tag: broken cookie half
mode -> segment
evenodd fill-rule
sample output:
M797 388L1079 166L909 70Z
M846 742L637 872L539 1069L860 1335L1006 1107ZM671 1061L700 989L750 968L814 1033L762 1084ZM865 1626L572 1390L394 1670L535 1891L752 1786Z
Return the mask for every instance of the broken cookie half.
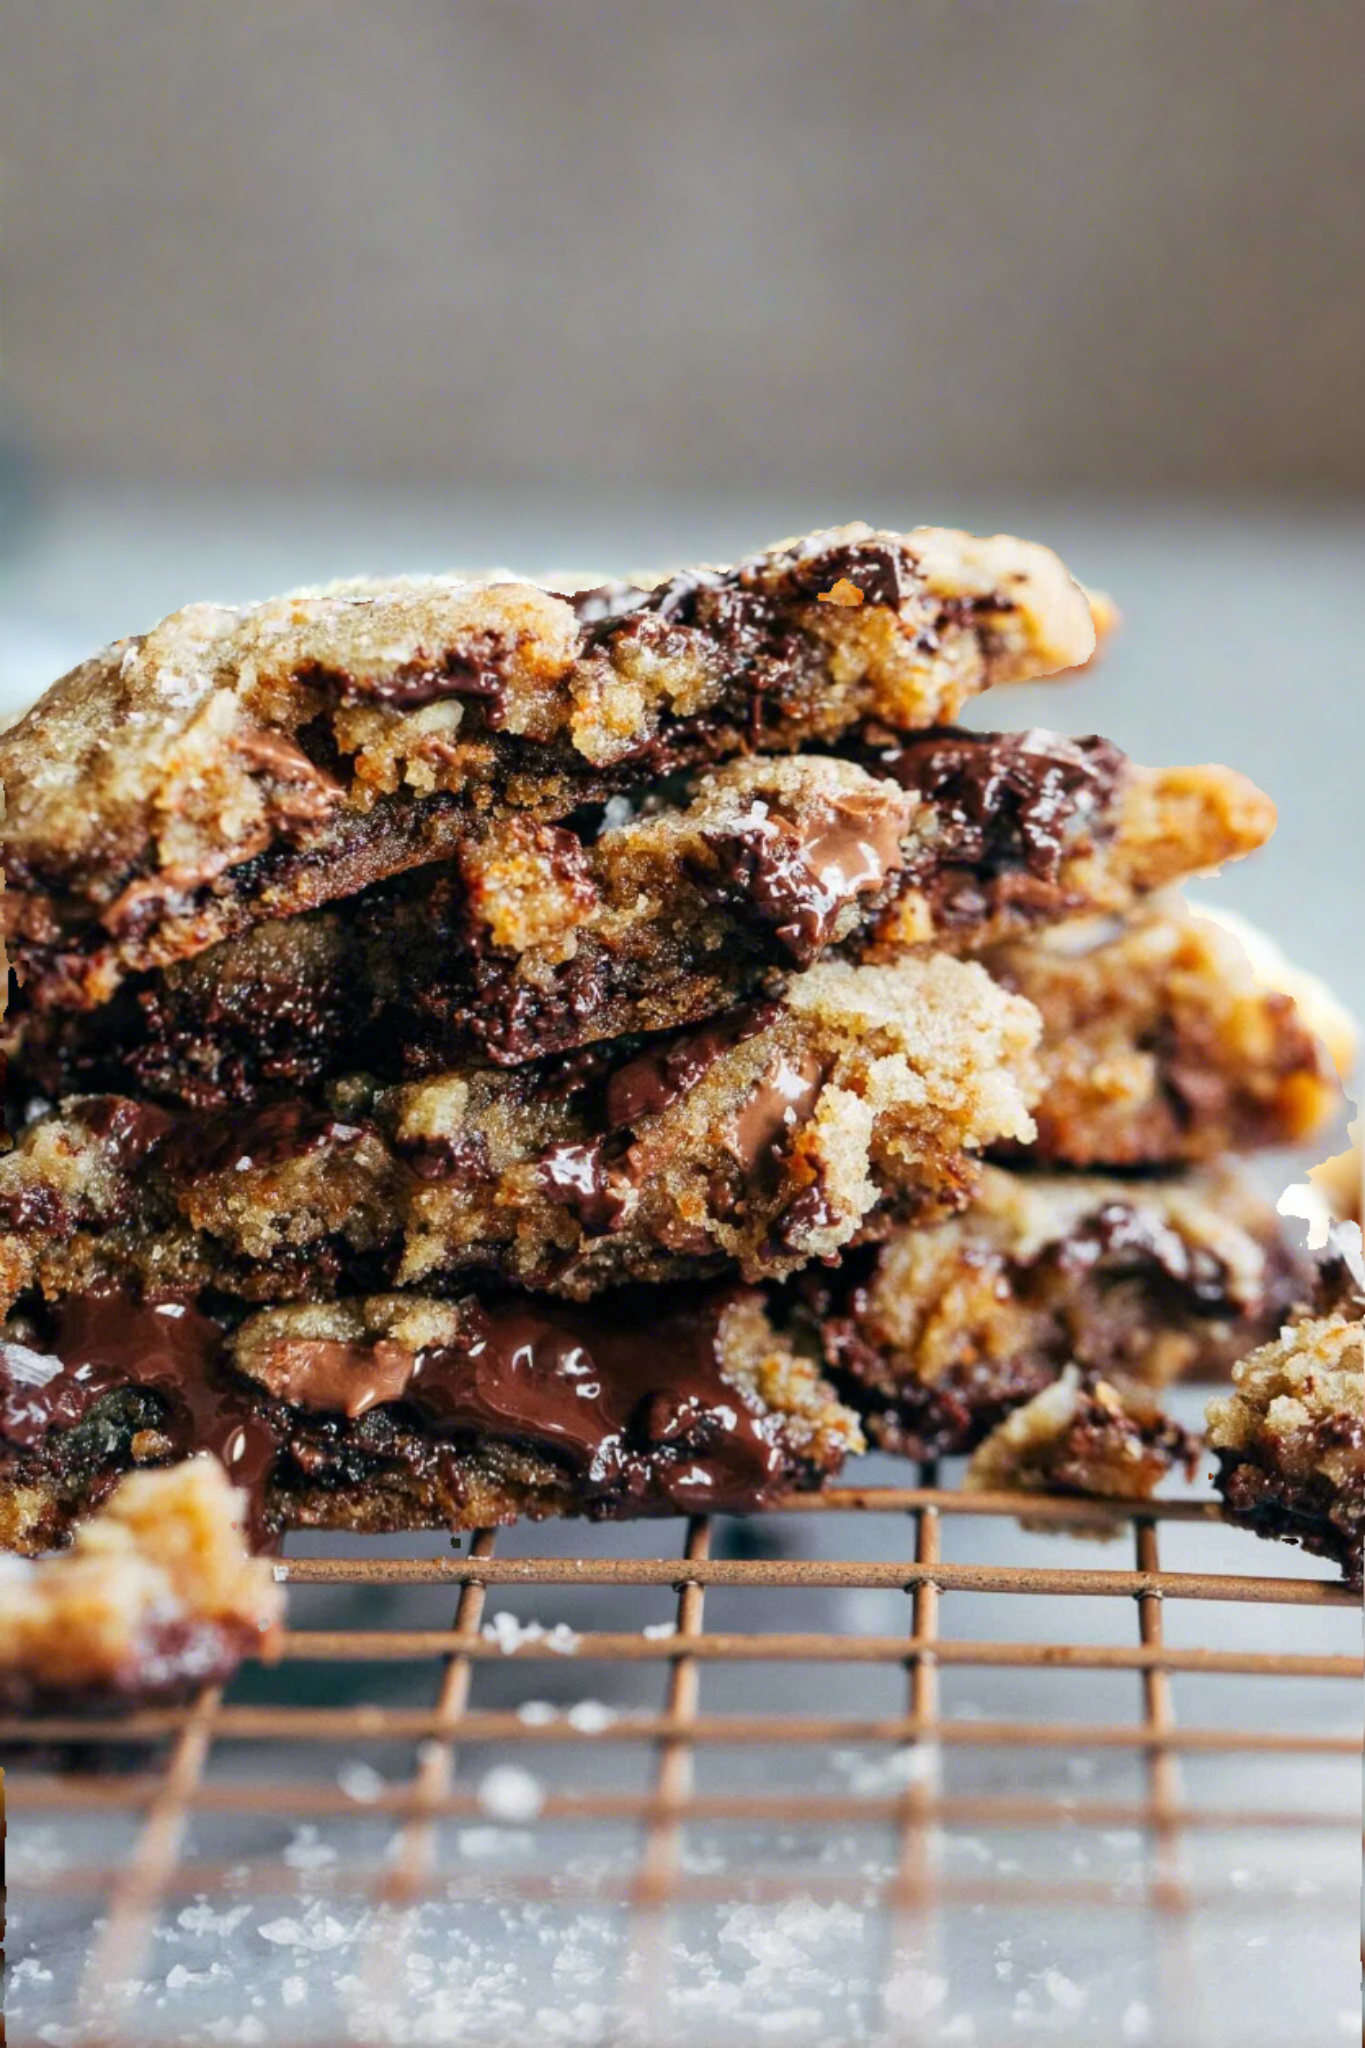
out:
M213 1457L198 1456L166 1469L134 1472L122 1479L99 1512L76 1528L69 1551L37 1562L0 1555L0 1710L11 1712L41 1709L106 1711L181 1699L201 1687L224 1682L244 1658L270 1655L283 1619L283 1594L268 1563L248 1554L242 1529L243 1500Z

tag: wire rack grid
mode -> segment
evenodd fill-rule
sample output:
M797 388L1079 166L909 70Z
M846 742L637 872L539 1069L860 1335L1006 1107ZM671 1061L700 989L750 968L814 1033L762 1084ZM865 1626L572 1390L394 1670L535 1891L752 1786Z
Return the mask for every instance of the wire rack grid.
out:
M211 1689L184 1707L111 1720L0 1723L11 1837L35 1821L87 1823L112 1848L24 1878L24 1895L76 1913L85 1954L69 1988L90 2032L60 2037L107 2042L160 2038L140 2005L136 2019L109 2004L108 1987L137 1985L160 1926L187 1898L201 1902L296 1896L300 1858L230 1852L253 1821L307 1841L359 1820L367 1833L302 1881L316 1902L360 1897L368 1910L368 1961L351 1979L345 2039L361 2039L378 1981L393 1966L394 1918L430 1902L607 1902L620 1911L619 1982L587 2039L672 2039L662 1984L679 1970L681 1916L715 1903L780 1914L784 1900L876 1910L881 1955L849 2039L975 2039L975 2020L949 2022L939 1924L952 1911L1044 1913L1089 1924L1107 1905L1156 1927L1161 1967L1176 1976L1164 2024L1150 1984L1123 2006L1124 2039L1179 2039L1171 2013L1190 2013L1189 1945L1202 1916L1248 1906L1235 1864L1198 1853L1241 1832L1280 1844L1254 1910L1262 1916L1322 1911L1298 1844L1358 1838L1359 1812L1341 1797L1341 1764L1358 1753L1358 1611L1346 1589L1315 1576L1282 1576L1283 1552L1236 1538L1254 1572L1170 1568L1161 1550L1218 1519L1207 1499L1115 1504L1128 1553L1096 1566L1056 1544L1044 1562L1020 1562L1017 1497L951 1491L927 1468L918 1485L832 1488L795 1504L783 1523L816 1555L765 1555L746 1525L693 1520L673 1554L621 1555L614 1530L572 1536L571 1553L509 1555L498 1531L479 1532L461 1555L294 1556L279 1565L295 1614L267 1698ZM489 1625L489 1599L533 1592L583 1605L626 1590L673 1604L664 1621L629 1629ZM1267 1650L1219 1643L1224 1618L1240 1609L1311 1610L1333 1646ZM942 1689L957 1674L990 1674L1020 1699L1043 1678L1043 1713L955 1711ZM478 1699L480 1671L491 1665L505 1692L515 1666L554 1673L560 1708ZM792 1596L905 1602L900 1631L858 1624L874 1614L821 1606L819 1627L787 1626ZM471 1855L491 1823L534 1827L544 1853L493 1869ZM768 1675L759 1712L708 1704L708 1684L723 1669ZM1072 1718L1056 1688L1121 1684L1130 1708L1112 1718ZM310 1764L321 1754L377 1746L391 1763L356 1786L355 1770L320 1778ZM1236 1799L1192 1797L1183 1782L1191 1763L1222 1759L1237 1771ZM311 1593L360 1601L362 1626L301 1626L298 1611ZM649 1685L654 1702L601 1710L585 1694L586 1673ZM1029 1499L1030 1523L1055 1533L1093 1520L1093 1507L1061 1498ZM436 1627L406 1625L394 1592L454 1595L453 1618ZM1176 1713L1182 1684L1225 1680L1222 1711L1198 1725ZM1133 1781L1117 1794L1066 1774L1078 1757L1122 1760ZM1042 1611L1047 1630L984 1635L972 1624L987 1595L991 1614ZM1087 1992L1044 1968L1036 1992L1058 2024ZM886 1852L873 1864L829 1853L841 1830L878 1830ZM1332 1687L1339 1714L1299 1720L1288 1681ZM877 1754L900 1766L827 1788L829 1759ZM608 1830L618 1848L595 1866L562 1847L575 1830ZM812 1699L795 1672L814 1668L840 1681L838 1712ZM434 1682L421 1705L417 1687L376 1688L363 1675L426 1670ZM1140 1858L1117 1867L1074 1846L1140 1842ZM702 1832L731 1830L738 1845L726 1858L693 1853ZM1300 1796L1307 1772L1333 1763L1332 1797ZM1238 1710L1263 1680L1273 1682L1269 1719ZM965 1790L954 1786L953 1758L992 1760ZM1024 1856L982 1854L978 1845L1014 1835L1036 1851ZM532 1751L551 1758L549 1789L516 1767ZM953 1556L951 1536L968 1525L985 1556ZM705 1759L723 1753L740 1761L712 1788ZM851 1526L859 1556L843 1555L831 1532ZM711 2010L707 2040L726 2040L723 2009ZM212 1821L237 1831L215 1856ZM1173 1641L1168 1614L1198 1616ZM490 1755L504 1760L497 1783L479 1767Z

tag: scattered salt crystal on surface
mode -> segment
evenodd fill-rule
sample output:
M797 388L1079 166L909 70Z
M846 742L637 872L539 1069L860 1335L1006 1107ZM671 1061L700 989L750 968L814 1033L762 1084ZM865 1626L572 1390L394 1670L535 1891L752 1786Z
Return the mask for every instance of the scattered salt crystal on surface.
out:
M567 1720L579 1733L600 1733L615 1722L618 1717L615 1711L599 1701L588 1699L576 1703L568 1709Z
M486 1772L479 1784L478 1793L479 1802L484 1811L499 1819L515 1823L532 1821L540 1814L545 1802L544 1788L534 1776L517 1766L499 1765Z
M864 1797L889 1796L908 1786L932 1781L940 1762L939 1747L931 1742L901 1746L884 1755L870 1757L860 1750L835 1750L830 1758L834 1766L846 1778L850 1792Z
M284 1979L280 1987L282 2002L287 2007L295 2007L305 2002L307 1994L307 1982L302 1976L294 1975Z
M351 1938L351 1932L342 1923L316 1907L310 1907L302 1919L282 1918L260 1926L257 1931L263 1939L278 1946L287 1946L321 1952L341 1946Z
M1055 1967L1049 1967L1039 1974L1038 1980L1054 2003L1066 2011L1078 2011L1086 2004L1088 1996L1086 1990Z
M635 815L635 807L629 796L615 795L606 800L603 808L602 831L617 829L631 821Z
M564 1623L558 1623L548 1630L540 1622L533 1620L523 1623L513 1614L504 1610L497 1613L482 1628L482 1637L495 1643L503 1655L513 1655L531 1643L541 1643L554 1654L574 1654L581 1638Z
M358 1759L341 1766L337 1773L337 1782L341 1790L354 1801L361 1804L374 1803L382 1797L386 1788L384 1780L373 1768Z
M517 1718L528 1726L547 1726L558 1718L558 1710L551 1702L534 1699L521 1703L516 1710Z
M182 1910L177 1918L177 1925L186 1932L197 1935L229 1937L248 1915L251 1909L246 1905L216 1912L203 1898L193 1905Z
M459 1831L456 1838L458 1853L467 1860L483 1860L492 1859L509 1852L520 1853L529 1852L534 1846L534 1837L522 1831L497 1826L467 1828Z
M12 1977L15 1982L29 1981L35 1983L43 1983L52 1982L53 1972L47 1968L35 1957L25 1957L12 1966Z
M309 1872L333 1865L339 1860L336 1848L322 1841L316 1826L304 1825L297 1830L283 1852L283 1861L289 1867L302 1872Z
M887 2012L901 2021L925 2018L945 2001L949 1988L948 1979L915 1966L898 1968L887 1983L885 2001Z
M953 2016L945 2022L940 2030L940 2041L945 2043L952 2042L972 2043L976 2038L976 2022L970 2015L964 2012Z
M1152 2016L1149 2007L1142 2000L1133 2000L1125 2007L1120 2019L1120 2033L1125 2042L1139 2042L1147 2040L1151 2034Z
M670 1638L677 1634L676 1621L670 1620L663 1622L648 1624L642 1630L642 1635L646 1638L652 1640L662 1640Z
M753 2023L760 2033L775 2036L800 2033L808 2034L820 2027L823 2016L819 2009L807 2007L772 2011L755 2015Z
M1008 1981L1013 1974L1014 1966L1013 1962L1006 1958L997 1958L994 1965L995 1973L998 1979L1003 1982Z
M215 1962L202 1971L192 1971L182 1964L176 1964L169 1970L165 1981L167 1990L174 1993L195 1986L203 1986L229 1974L223 1963Z

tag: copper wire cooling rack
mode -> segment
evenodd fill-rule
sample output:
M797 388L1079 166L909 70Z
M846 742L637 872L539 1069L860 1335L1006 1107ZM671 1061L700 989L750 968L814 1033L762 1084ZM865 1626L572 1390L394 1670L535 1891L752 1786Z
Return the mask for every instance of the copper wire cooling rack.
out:
M489 1895L490 1873L445 1851L447 1824L487 1820L484 1762L538 1754L554 1761L534 1826L547 1841L590 1825L615 1829L627 1850L591 1875L566 1852L496 1872L498 1898L612 1897L643 1928L703 1900L855 1897L905 1924L948 1907L1134 1908L1134 1888L1075 1855L1067 1866L1001 1857L963 1873L941 1847L966 1834L1090 1837L1135 1830L1143 1842L1142 1910L1169 1926L1229 1903L1227 1860L1194 1852L1252 1828L1286 1844L1263 1908L1294 1908L1295 1837L1359 1828L1359 1812L1340 1796L1342 1761L1358 1751L1358 1630L1350 1594L1291 1553L1221 1529L1207 1499L1118 1505L1114 1519L1125 1540L1104 1552L1019 1536L1017 1498L946 1491L927 1470L919 1487L833 1488L783 1511L795 1555L770 1553L765 1525L693 1520L673 1553L621 1554L658 1537L607 1529L480 1531L458 1555L295 1556L278 1567L291 1590L291 1624L268 1698L208 1690L190 1705L108 1721L3 1722L9 1831L81 1817L126 1828L118 1852L26 1879L25 1892L91 1901L84 1989L136 1973L162 1917L186 1898L288 1893L299 1875L273 1852L244 1865L212 1847L213 1817L315 1828L362 1815L370 1843L317 1874L325 1892L390 1907ZM828 1843L839 1829L880 1827L889 1850L879 1867L784 1855L716 1866L687 1852L697 1829L729 1827L751 1844L765 1828ZM526 1594L598 1615L623 1588L650 1599L664 1618L644 1628L489 1628L496 1600ZM823 1763L851 1750L916 1756L926 1765L870 1789L824 1784ZM376 1745L407 1758L357 1796L311 1760ZM770 1676L761 1712L709 1704L714 1675L741 1665ZM1254 1570L1170 1569L1161 1556L1204 1532ZM958 1709L944 1691L961 1673L992 1674L1016 1713ZM512 1662L560 1690L559 1709L531 1714L507 1700ZM317 1589L348 1592L364 1626L302 1626ZM428 1683L380 1700L353 1697L357 1673L392 1673L424 1666ZM1208 1800L1188 1790L1191 1768L1211 1758L1235 1764L1237 1797ZM1072 1719L1065 1700L1086 1673L1087 1702L1101 1678L1128 1710L1102 1719ZM1060 1768L1079 1756L1123 1763L1129 1789L1095 1789ZM638 1703L608 1715L583 1708L589 1675L633 1687ZM1087 1503L1030 1499L1030 1522L1058 1532L1094 1514ZM454 1600L439 1626L406 1626L394 1590ZM797 1666L839 1677L837 1712L795 1683ZM1312 1681L1333 1710L1302 1717L1288 1681ZM1311 1649L1239 1645L1295 1642L1292 1611L1316 1610ZM795 1594L815 1596L818 1627L787 1627ZM709 1783L708 1756L738 1755L738 1782ZM1314 1797L1313 1767L1335 1760L1333 1797ZM481 1671L496 1666L504 1698L480 1705ZM956 1790L953 1758L993 1759ZM1247 1604L1262 1610L1259 1631L1226 1625ZM1182 1687L1196 1685L1200 1719L1176 1712ZM1044 1711L1022 1711L1042 1674ZM788 1763L771 1784L754 1759ZM1018 1634L1014 1616L1042 1617L1039 1630ZM867 1711L847 1706L866 1683Z

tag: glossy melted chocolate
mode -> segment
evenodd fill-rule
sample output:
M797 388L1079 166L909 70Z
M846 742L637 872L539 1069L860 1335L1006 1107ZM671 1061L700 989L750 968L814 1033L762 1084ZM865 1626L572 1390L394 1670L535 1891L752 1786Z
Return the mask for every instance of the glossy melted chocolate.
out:
M853 902L879 893L904 862L902 842L910 827L909 807L872 793L822 804L811 819L798 826L770 806L747 822L703 835L717 863L717 875L698 875L699 886L717 899L747 907L797 966L808 967L833 936L841 913Z
M283 1338L256 1370L275 1396L295 1407L344 1414L353 1421L377 1405L401 1401L444 1436L519 1441L562 1460L577 1476L587 1504L620 1500L686 1511L759 1506L790 1479L793 1461L778 1420L760 1415L722 1370L721 1331L729 1296L712 1294L693 1306L671 1305L662 1311L581 1310L540 1303L461 1304L459 1341L412 1351L390 1341L362 1344Z
M64 1304L42 1351L14 1342L0 1344L0 1442L21 1453L37 1450L51 1434L75 1428L103 1397L130 1386L156 1394L165 1409L159 1428L177 1457L213 1451L249 1499L249 1529L258 1548L269 1544L270 1490L299 1412L359 1419L372 1408L396 1403L418 1416L437 1440L455 1447L490 1438L524 1445L566 1465L578 1482L583 1507L651 1512L752 1509L783 1491L799 1464L779 1417L763 1415L723 1371L722 1328L732 1294L714 1291L689 1304L655 1296L646 1307L575 1309L513 1300L459 1305L457 1341L414 1351L388 1339L362 1344L285 1337L251 1361L252 1379L230 1366L219 1325L186 1304L94 1296Z
M1098 837L1109 828L1107 817L1126 759L1109 741L1096 737L1074 740L1042 729L1008 736L942 727L900 745L867 752L867 765L935 806L934 841L910 865L911 879L923 884L952 864L971 866L983 880L1020 866L1042 881L1056 883L1064 856L1082 833Z

